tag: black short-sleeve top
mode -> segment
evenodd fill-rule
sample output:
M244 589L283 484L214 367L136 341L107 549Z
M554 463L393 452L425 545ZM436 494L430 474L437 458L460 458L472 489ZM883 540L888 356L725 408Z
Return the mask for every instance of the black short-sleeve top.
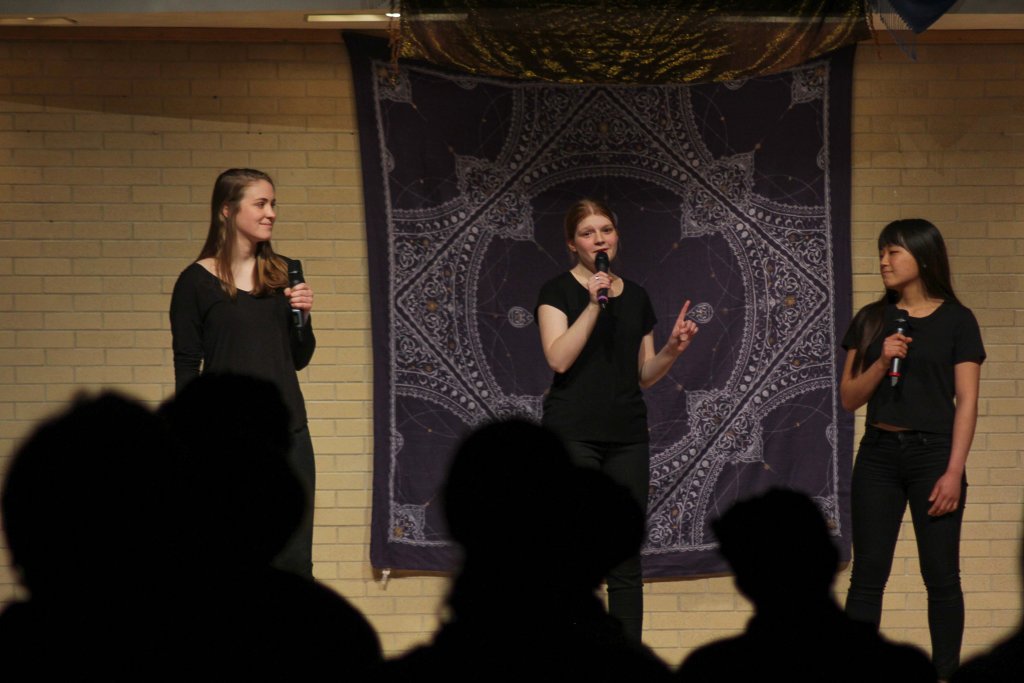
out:
M279 290L258 298L240 290L234 301L223 289L220 280L198 263L193 263L180 274L173 291L170 310L176 388L180 390L186 383L203 372L226 372L247 375L270 381L278 387L291 414L290 426L294 432L306 425L307 415L296 372L309 364L316 344L311 321L307 322L300 336L294 328L288 299Z
M886 376L868 401L867 424L882 423L914 430L945 434L951 434L955 409L955 385L954 366L963 362L983 362L986 356L978 324L971 310L955 302L944 301L931 315L920 318L911 317L891 303L885 307L882 330L867 348L865 356L869 364L877 361L881 354L882 341L897 330L896 318L903 317L907 322L905 334L912 338L902 369L902 376L895 388ZM867 306L856 315L842 341L842 346L848 350L857 348L866 315Z
M639 351L643 337L652 331L656 318L649 298L642 286L624 279L622 294L610 299L605 310L601 311L594 329L576 361L565 373L555 373L551 387L544 400L543 424L569 440L620 443L637 443L649 441L646 410L639 382ZM589 304L589 293L570 272L564 272L542 286L536 306L549 305L565 313L570 327Z

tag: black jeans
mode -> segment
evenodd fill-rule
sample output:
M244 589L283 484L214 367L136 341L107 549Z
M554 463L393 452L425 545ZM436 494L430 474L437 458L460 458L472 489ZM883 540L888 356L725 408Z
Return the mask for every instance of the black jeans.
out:
M649 488L649 446L648 442L636 443L615 443L570 441L566 444L572 460L577 466L599 469L614 481L626 487L641 509L646 513ZM606 579L608 596L609 613L620 621L626 634L640 641L642 636L643 606L641 559L639 553L613 568Z
M928 618L932 647L932 659L941 679L948 679L958 666L964 623L964 604L959 571L959 545L966 491L966 477L962 481L960 502L956 511L939 517L928 516L929 496L935 483L947 468L951 443L950 435L915 432L889 432L869 426L860 446L853 473L852 490L852 522L854 557L845 611L850 617L876 625L880 624L883 592L890 572L903 515L909 502L915 532L922 576L928 592Z

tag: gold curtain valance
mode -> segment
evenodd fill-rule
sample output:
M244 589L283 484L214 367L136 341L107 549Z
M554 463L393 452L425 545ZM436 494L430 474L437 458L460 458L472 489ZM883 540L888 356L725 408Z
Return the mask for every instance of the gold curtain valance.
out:
M691 83L734 80L781 71L870 36L863 0L746 0L588 1L576 0L513 2L466 0L400 0L401 17L392 30L394 57L422 60L473 74L562 83Z

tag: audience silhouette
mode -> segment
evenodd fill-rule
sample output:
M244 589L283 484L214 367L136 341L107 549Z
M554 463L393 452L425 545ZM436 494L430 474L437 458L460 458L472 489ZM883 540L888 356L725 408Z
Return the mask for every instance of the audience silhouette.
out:
M620 624L605 612L595 592L607 570L637 550L642 540L644 520L640 510L626 490L596 471L573 467L561 442L549 430L518 419L487 424L467 437L457 449L443 492L444 511L451 535L463 550L463 561L448 598L449 616L431 643L383 665L378 680L401 681L442 676L446 679L524 680L537 675L550 679L657 681L668 677L667 667L646 647L625 636Z
M169 606L165 588L172 580L175 552L169 511L173 509L176 458L160 420L141 404L112 392L92 398L79 397L65 412L41 424L15 452L5 478L2 494L3 525L14 566L28 594L27 600L10 603L0 617L0 659L6 672L36 677L103 674L104 679L146 678L166 639L165 617Z
M790 490L774 489L758 497L737 503L712 524L721 552L734 572L737 588L754 603L755 613L743 634L709 644L693 652L682 664L676 677L687 683L761 680L855 682L869 681L934 682L937 676L926 655L915 647L887 642L871 626L852 621L840 610L831 593L839 557L819 508L805 495Z
M274 567L274 561L298 527L307 507L305 490L287 460L290 441L288 412L277 389L271 383L248 376L205 374L193 380L159 410L174 437L183 462L180 486L182 502L178 526L182 556L175 613L181 647L193 662L204 662L208 671L260 677L271 675L304 676L328 671L354 675L381 661L378 637L364 617L343 598L317 581Z
M179 678L184 675L307 676L329 671L350 678L395 681L434 676L517 681L532 675L600 680L659 681L669 677L667 668L649 649L626 636L595 595L610 567L636 552L643 538L644 517L627 491L597 471L573 467L562 443L549 430L522 420L495 421L471 433L457 449L442 495L447 525L464 556L447 601L447 618L431 643L382 664L378 638L365 618L340 596L319 583L272 566L307 509L306 491L286 460L290 441L287 410L273 385L249 377L205 375L192 382L156 413L116 392L77 398L67 410L41 424L14 454L0 492L4 534L28 598L10 603L0 615L0 658L6 672L37 677L99 675L110 680ZM778 489L737 504L711 525L740 591L753 602L756 612L743 634L699 648L684 661L675 677L687 683L775 678L791 681L935 681L935 671L920 649L886 641L869 626L847 619L830 595L839 557L819 509L804 494ZM1021 679L1024 626L1008 640L960 668L954 683Z
M1024 619L1016 631L1008 638L996 645L990 650L969 660L958 669L951 678L951 683L998 683L1024 680ZM1021 574L1024 579L1024 542L1021 544Z
M29 598L8 605L0 617L0 659L6 672L127 680L178 679L185 676L304 677L329 671L356 679L382 658L377 636L364 617L339 595L315 581L271 566L306 510L306 492L286 461L290 440L287 411L276 388L264 381L245 377L205 375L193 381L156 414L134 401L112 393L77 400L68 411L42 424L14 455L2 489L3 524L13 560Z
M989 651L970 660L954 673L950 683L1000 683L1024 680L1024 626L1020 626L1010 637L998 644Z

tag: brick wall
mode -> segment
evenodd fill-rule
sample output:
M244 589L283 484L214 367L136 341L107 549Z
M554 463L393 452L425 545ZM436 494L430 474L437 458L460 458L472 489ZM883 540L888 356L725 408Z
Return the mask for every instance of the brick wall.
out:
M446 582L442 577L395 577L383 588L368 563L372 376L365 247L351 82L344 48L338 44L87 42L0 41L0 459L4 458L38 419L55 411L80 388L117 387L154 404L172 393L167 305L175 277L197 254L205 235L211 183L220 169L244 165L265 169L275 177L280 208L274 246L283 253L301 259L316 294L317 355L302 376L318 463L315 573L365 611L393 655L426 638L435 627ZM878 294L874 239L884 222L898 216L926 216L937 223L949 240L958 290L982 323L989 356L982 373L981 419L969 468L971 488L963 546L968 606L967 651L979 649L1010 629L1019 617L1018 547L1024 486L1017 432L1024 423L1024 365L1017 361L1024 272L1024 142L1024 46L937 45L919 47L919 63L910 63L896 48L865 46L856 59L854 116L854 285L858 307ZM698 644L742 629L750 610L727 578L652 583L648 588L647 641L672 664ZM925 601L909 527L900 541L883 626L889 635L926 644ZM0 548L0 601L17 594L16 583Z

